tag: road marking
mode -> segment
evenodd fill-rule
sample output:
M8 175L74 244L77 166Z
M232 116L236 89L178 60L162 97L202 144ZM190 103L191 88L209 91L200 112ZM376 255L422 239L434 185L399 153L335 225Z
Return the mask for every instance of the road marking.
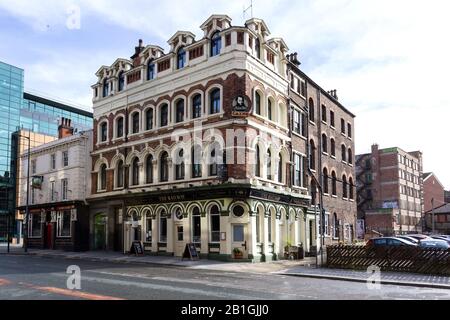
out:
M8 285L11 284L11 280L10 282L9 280L0 278L0 286L4 285Z
M121 298L103 295L93 294L79 291L75 290L71 290L54 287L43 287L25 283L20 283L20 284L29 288L41 291L62 295L79 298L90 300L126 300Z

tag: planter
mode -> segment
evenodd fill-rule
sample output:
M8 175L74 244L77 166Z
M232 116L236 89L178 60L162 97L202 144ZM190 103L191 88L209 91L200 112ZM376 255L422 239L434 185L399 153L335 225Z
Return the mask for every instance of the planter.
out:
M243 258L243 254L242 253L236 254L238 253L234 253L234 259L242 259Z

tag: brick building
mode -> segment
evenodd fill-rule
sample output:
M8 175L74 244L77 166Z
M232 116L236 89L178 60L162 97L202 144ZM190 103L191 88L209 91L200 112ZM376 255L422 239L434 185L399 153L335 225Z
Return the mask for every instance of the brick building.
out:
M54 249L76 251L83 251L88 249L89 213L88 207L85 202L87 195L90 191L90 173L91 161L90 152L92 148L92 130L78 132L74 134L74 129L69 119L62 118L61 122L58 128L59 134L58 139L30 149L30 188L29 193L28 235L24 241L28 241L28 248ZM28 157L28 152L23 152L20 158L18 205L17 209L26 220Z
M433 229L435 234L450 235L450 203L447 203L425 213L426 226L425 231L433 234ZM432 218L434 213L434 219Z
M427 212L435 208L439 207L445 204L444 191L445 193L444 187L434 173L431 172L423 174L423 189L424 207L424 211Z
M353 116L341 108L340 104L301 73L287 72L292 58L286 59L288 48L282 38L270 38L270 32L264 21L254 18L246 21L245 26L233 26L227 15L213 15L201 25L203 37L197 41L191 32L178 31L169 40L170 52L166 53L158 46L139 43L130 59L118 59L110 66L103 66L97 71L98 82L93 86L94 142L92 157L92 193L88 200L90 205L91 248L129 252L132 241L143 241L146 253L181 256L187 243L193 243L203 257L228 260L236 258L238 250L246 260L267 261L283 257L286 245L302 245L306 252L312 251L316 243L316 217L309 190L308 155L308 135L299 138L293 150L292 126L299 121L291 119L290 88L292 79L312 83L311 88L305 85L303 100L312 99L336 108L336 119L345 113L345 123L353 124ZM352 220L342 215L342 223L352 224ZM307 108L306 102L298 102L298 107ZM346 177L352 178L350 165ZM349 139L345 146L354 147Z
M318 226L323 221L324 244L330 244L340 242L350 242L354 239L357 210L356 201L354 157L354 115L338 101L336 90L326 91L300 70L300 63L295 53L288 56L290 76L289 98L291 106L292 131L291 135L294 158L297 153L307 155L308 178L304 186L312 196L312 200L310 210L314 212L317 206L319 212L323 212L323 216L318 218Z
M421 232L423 227L423 206L422 155L421 151L407 152L397 147L384 149L379 149L377 145L373 145L371 153L356 156L356 164L358 207L358 218L365 220L366 232L376 231L385 235L414 233Z

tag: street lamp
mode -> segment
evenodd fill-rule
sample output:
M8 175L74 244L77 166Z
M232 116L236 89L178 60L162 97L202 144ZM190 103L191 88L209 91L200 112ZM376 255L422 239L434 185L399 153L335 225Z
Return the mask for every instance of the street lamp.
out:
M26 136L19 133L18 136L20 138L24 138L28 140L28 145L27 158L28 156L27 163L27 184L26 191L27 189L26 202L26 209L25 220L24 227L25 225L24 232L24 251L27 252L28 250L28 239L29 207L29 203L30 175L30 136Z

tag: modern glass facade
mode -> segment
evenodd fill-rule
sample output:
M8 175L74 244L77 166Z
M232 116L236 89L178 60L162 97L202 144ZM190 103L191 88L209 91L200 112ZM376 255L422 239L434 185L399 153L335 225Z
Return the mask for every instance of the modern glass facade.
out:
M15 178L17 147L17 136L13 137L14 133L21 129L50 136L58 137L58 122L62 117L67 118L72 120L72 125L76 131L82 131L91 129L93 125L93 117L92 113L86 111L55 100L38 95L24 92L24 70L0 61L0 241L4 240L6 229L4 215L8 212L14 211L14 204L16 183ZM36 145L33 140L30 145Z

